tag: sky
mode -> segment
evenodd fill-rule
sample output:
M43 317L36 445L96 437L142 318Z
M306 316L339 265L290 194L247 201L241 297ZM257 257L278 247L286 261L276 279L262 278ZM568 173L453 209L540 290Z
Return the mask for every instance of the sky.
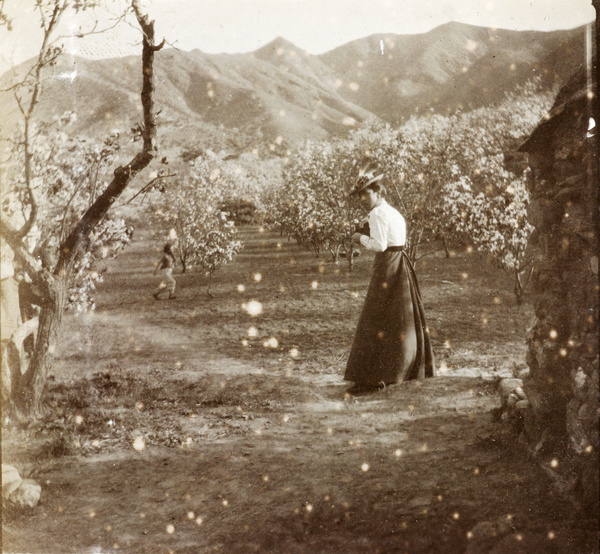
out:
M207 53L232 53L253 51L280 36L312 54L320 54L353 40L377 33L413 34L426 32L448 21L456 21L482 26L518 30L549 30L573 28L594 20L595 11L590 0L143 0L143 5L155 21L157 38L165 38L169 44L186 51L199 49ZM40 42L39 24L33 11L33 0L5 0L4 9L13 19L13 30L0 29L0 72L37 54ZM67 50L75 54L91 57L108 57L139 53L137 28L121 24L116 30L84 39L72 38L79 28L89 26L90 18L80 13L65 17L61 29ZM118 13L123 0L101 0L102 8L95 12L102 25L110 25L110 13Z

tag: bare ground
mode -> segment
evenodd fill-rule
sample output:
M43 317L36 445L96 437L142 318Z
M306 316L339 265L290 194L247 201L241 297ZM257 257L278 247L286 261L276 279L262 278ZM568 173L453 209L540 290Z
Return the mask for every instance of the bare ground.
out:
M437 378L400 384L366 396L347 396L342 372L367 283L371 260L368 254L360 257L352 273L255 227L242 230L246 248L236 261L220 271L213 286L214 300L205 295L205 277L197 273L178 275L178 299L154 302L152 269L157 253L148 233L139 233L130 248L111 265L97 297L99 309L91 316L68 317L49 389L49 414L44 421L21 430L4 423L2 459L43 484L41 503L29 512L4 514L3 552L144 552L419 553L596 553L596 524L559 496L538 464L530 459L509 428L498 421L497 380L524 370L524 335L532 309L514 306L508 279L476 255L458 251L451 260L434 256L422 259L417 267L441 374ZM253 299L261 303L263 312L254 318L242 307Z

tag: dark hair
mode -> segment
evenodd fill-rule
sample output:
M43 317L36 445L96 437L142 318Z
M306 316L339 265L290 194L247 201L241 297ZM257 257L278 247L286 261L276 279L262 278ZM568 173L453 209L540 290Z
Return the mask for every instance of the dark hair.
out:
M374 191L376 193L385 192L385 189L382 185L381 181L377 181L367 186L365 189L370 189Z
M378 193L383 196L387 195L386 194L386 188L384 184L385 182L385 177L381 180L373 183L368 186L364 189L363 190L371 189L373 192Z
M163 251L164 253L173 254L172 251L171 245L168 243L164 246Z

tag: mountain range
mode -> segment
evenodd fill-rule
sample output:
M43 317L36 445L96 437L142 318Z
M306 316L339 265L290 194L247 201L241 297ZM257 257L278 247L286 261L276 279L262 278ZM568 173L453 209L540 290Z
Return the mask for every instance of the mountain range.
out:
M506 92L537 76L544 87L562 86L584 63L584 28L553 32L515 31L485 28L459 23L447 23L424 34L412 35L378 34L353 41L320 55L311 55L280 37L254 52L239 54L207 54L197 50L186 52L172 48L159 51L156 57L156 105L159 115L159 136L162 146L168 150L262 151L280 153L307 140L322 140L334 135L342 135L365 119L375 116L394 124L419 111L428 110L444 113L460 108L465 110L499 102ZM135 56L97 61L64 54L47 74L37 116L41 121L70 110L77 112L77 130L98 136L116 129L126 130L139 122L140 59ZM6 134L18 121L19 113L11 94L1 93L0 105L3 112L2 133ZM4 88L25 72L29 66L26 62L0 77L0 86Z

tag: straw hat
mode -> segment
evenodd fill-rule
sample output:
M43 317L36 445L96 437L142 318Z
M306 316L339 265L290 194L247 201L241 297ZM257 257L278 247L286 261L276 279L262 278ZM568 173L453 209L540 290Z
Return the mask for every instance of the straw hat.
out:
M350 191L349 196L357 194L374 183L379 181L384 177L383 173L379 170L377 162L373 158L365 157L359 164L359 171L353 189Z

